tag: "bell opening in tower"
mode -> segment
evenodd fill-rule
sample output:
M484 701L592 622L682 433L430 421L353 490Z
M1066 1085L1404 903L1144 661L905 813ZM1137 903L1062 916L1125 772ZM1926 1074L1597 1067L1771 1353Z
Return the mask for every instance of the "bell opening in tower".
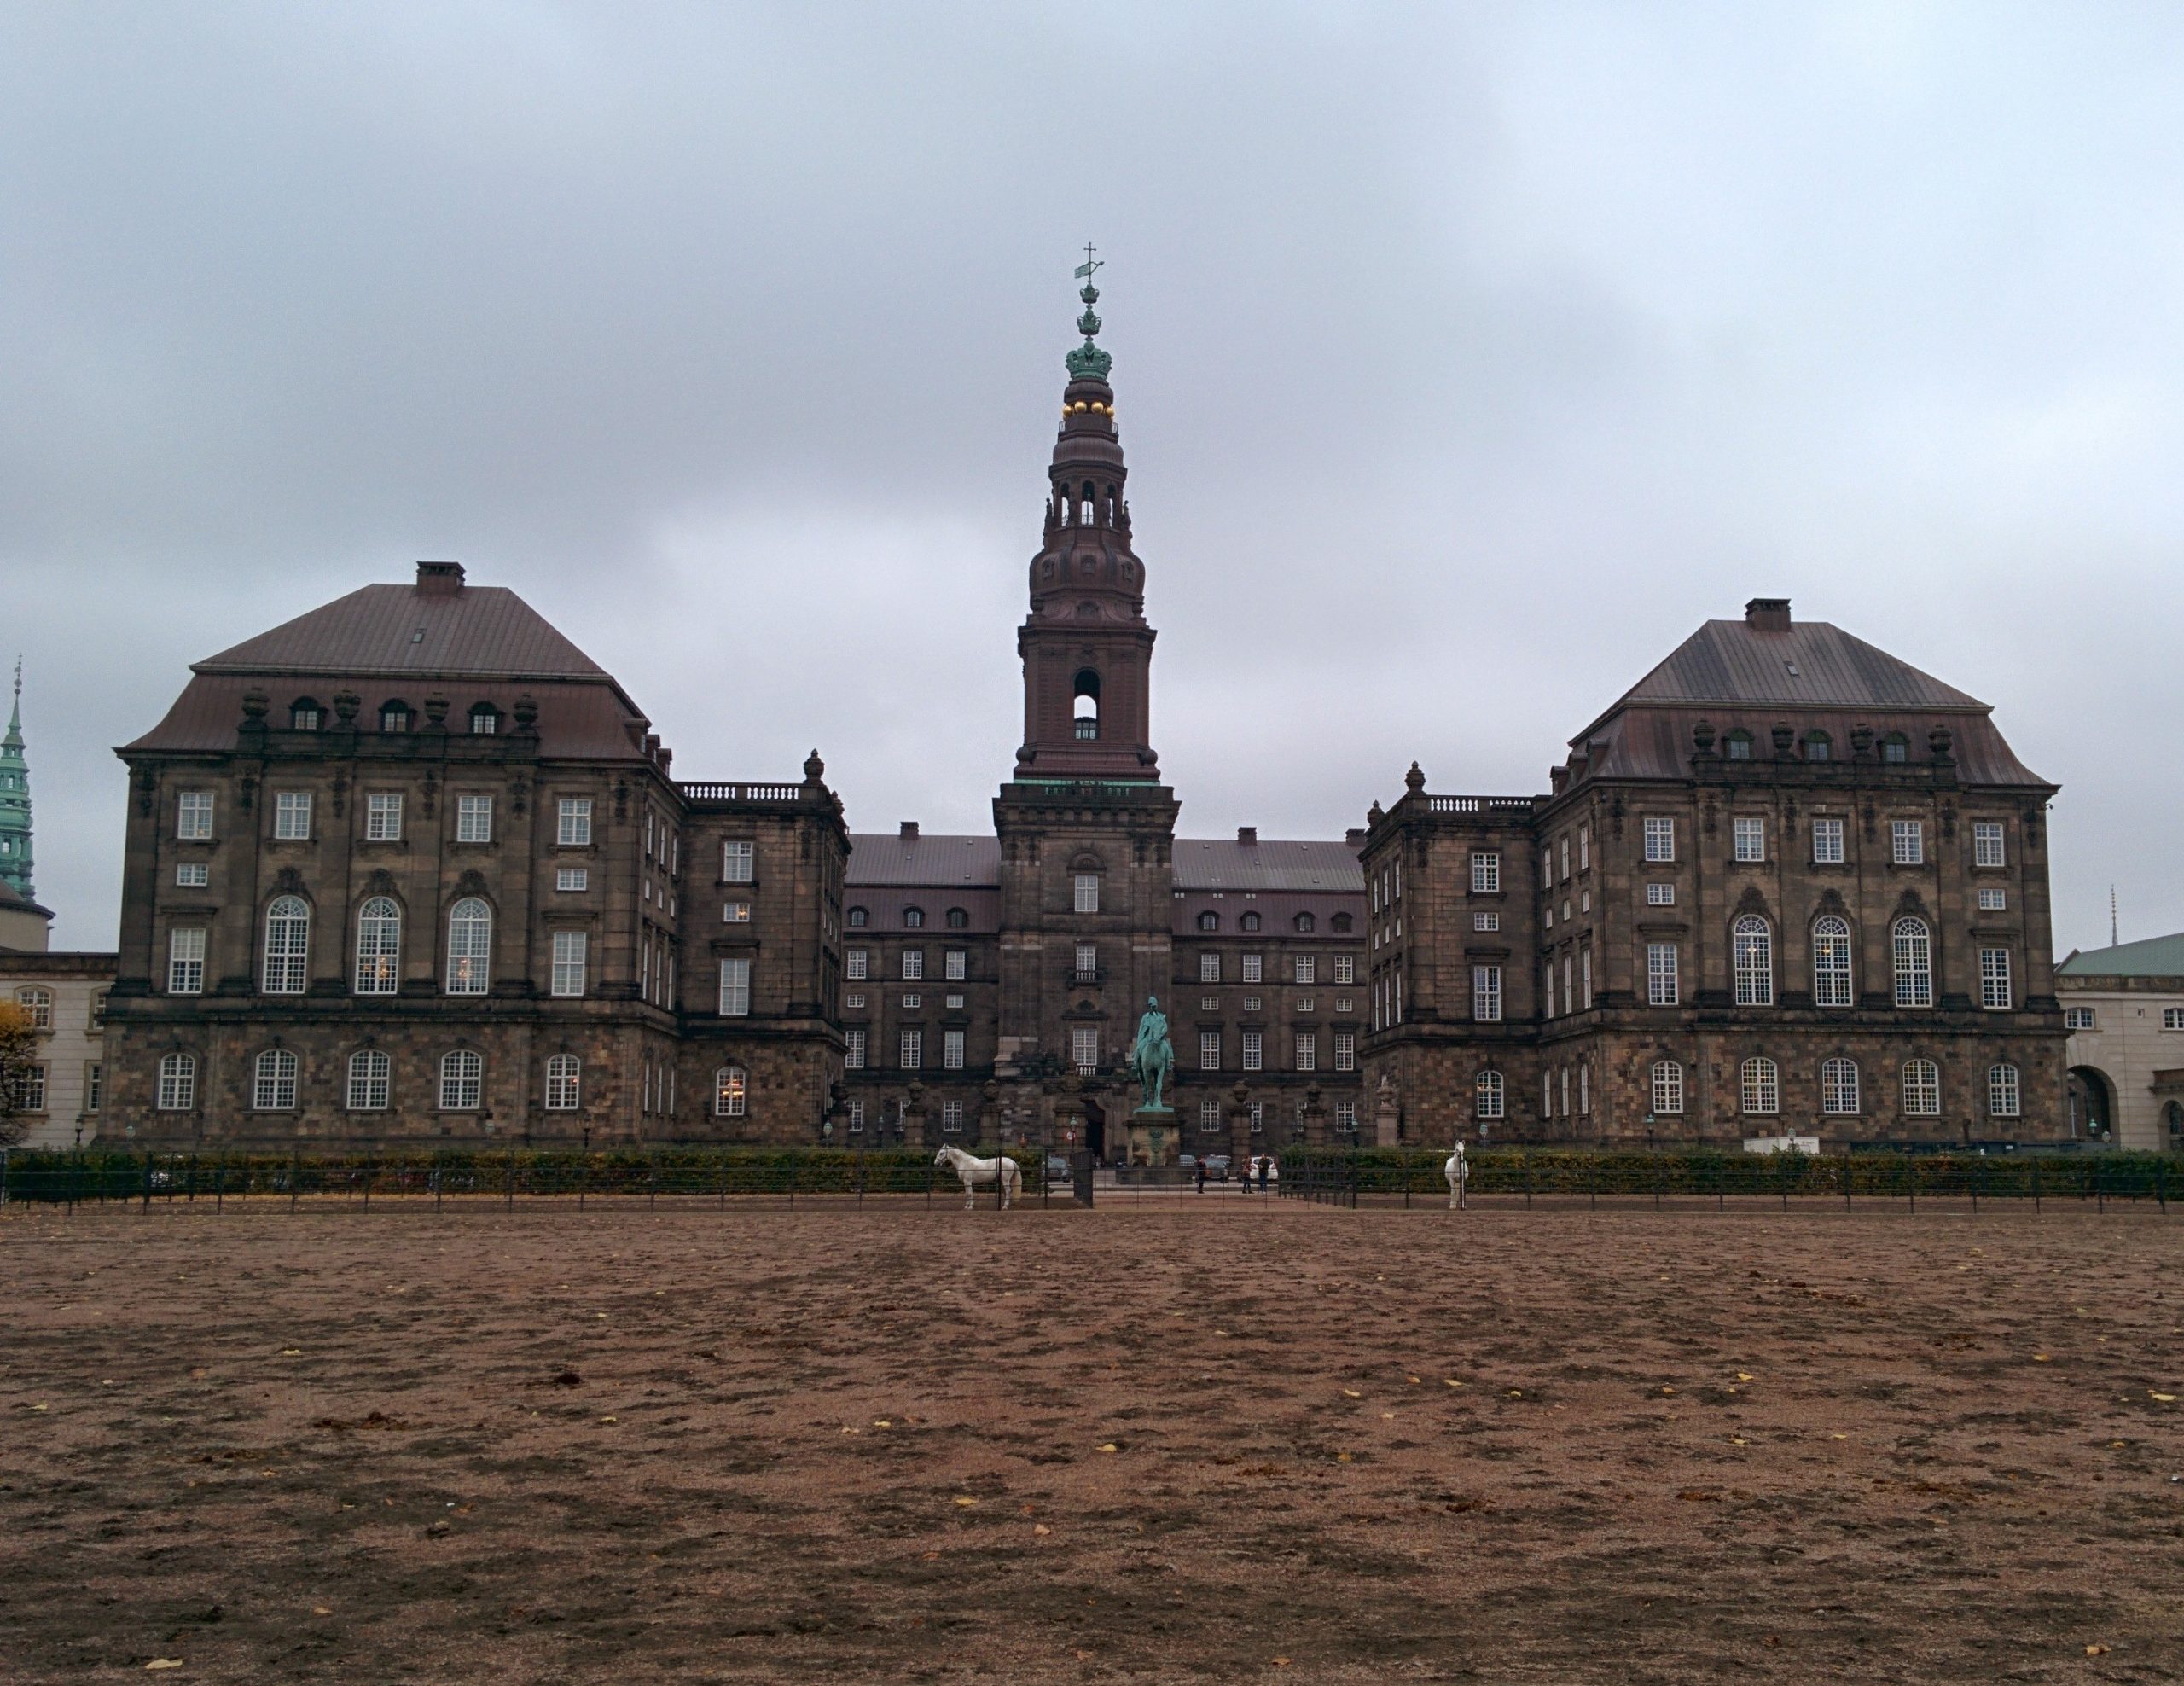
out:
M1087 669L1079 671L1075 677L1073 712L1075 740L1081 741L1096 741L1100 735L1100 680L1096 672Z

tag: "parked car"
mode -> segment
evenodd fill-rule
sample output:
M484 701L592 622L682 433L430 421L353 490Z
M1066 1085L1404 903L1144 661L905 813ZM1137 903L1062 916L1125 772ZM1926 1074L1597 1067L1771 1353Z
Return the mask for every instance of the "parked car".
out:
M1227 1181L1231 1177L1232 1159L1227 1154L1207 1154L1202 1159L1208 1180Z
M1044 1173L1048 1183L1065 1183L1072 1181L1072 1172L1068 1160L1060 1154L1050 1154L1046 1156Z
M1176 1163L1179 1168L1187 1171L1195 1171L1199 1161L1196 1156L1188 1153L1179 1154Z

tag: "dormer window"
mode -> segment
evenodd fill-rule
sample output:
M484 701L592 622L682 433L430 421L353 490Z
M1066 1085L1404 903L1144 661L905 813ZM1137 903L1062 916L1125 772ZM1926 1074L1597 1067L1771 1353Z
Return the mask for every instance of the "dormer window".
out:
M473 735L485 735L497 734L501 715L492 704L481 702L473 706L469 715L470 729Z
M1815 731L1806 735L1804 744L1804 758L1808 762L1825 762L1831 759L1832 740L1825 732Z
M1331 928L1337 933L1347 933L1351 931L1353 923L1352 917L1349 913L1339 913L1331 917Z
M948 910L944 919L949 929L967 929L968 919L967 911L961 907L954 907Z
M1908 760L1908 741L1902 733L1892 733L1883 739L1881 744L1881 759L1885 764L1906 764Z
M1731 760L1749 761L1752 757L1752 739L1749 732L1739 729L1727 734L1722 742L1725 758Z
M320 710L316 701L309 699L299 699L291 707L291 728L297 730L315 731L320 728Z
M1220 918L1218 914L1211 910L1202 912L1197 916L1197 927L1200 932L1211 933L1219 930Z
M406 733L410 730L411 714L407 704L400 701L390 701L383 705L380 713L380 729L384 733Z
M903 921L905 928L921 928L925 921L925 916L921 908L912 906L903 909Z
M1296 916L1294 921L1294 927L1299 933L1310 933L1316 929L1316 918L1311 913L1304 912Z
M852 928L862 928L868 926L869 918L868 910L862 906L852 906L847 910L847 925Z
M1240 927L1242 931L1248 933L1256 933L1261 929L1261 917L1257 912L1248 912L1240 916Z

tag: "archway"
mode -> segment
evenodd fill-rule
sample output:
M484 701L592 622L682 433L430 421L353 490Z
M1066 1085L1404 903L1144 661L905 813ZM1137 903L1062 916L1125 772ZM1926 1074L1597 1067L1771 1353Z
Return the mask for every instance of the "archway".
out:
M1089 668L1079 671L1073 682L1073 730L1075 738L1081 741L1095 741L1100 735L1101 682L1098 673Z
M2087 1065L2069 1069L2066 1086L2071 1134L2075 1138L2095 1141L2111 1141L2117 1115L2114 1085L2100 1070Z
M1083 1102L1085 1132L1085 1145L1095 1164L1104 1162L1106 1144L1106 1121L1103 1110L1096 1101L1087 1098Z

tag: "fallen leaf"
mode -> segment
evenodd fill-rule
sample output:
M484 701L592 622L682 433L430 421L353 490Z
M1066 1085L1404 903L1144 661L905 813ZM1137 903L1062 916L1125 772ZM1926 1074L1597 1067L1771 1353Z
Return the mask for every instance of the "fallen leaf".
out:
M1101 1453L1113 1454L1118 1451L1118 1446L1114 1443L1105 1443L1098 1447L1097 1451Z
M1362 1395L1358 1390L1346 1387L1341 1390L1345 1397L1353 1398L1362 1398Z
M1751 1375L1742 1371L1735 1372L1735 1379L1740 1382L1749 1382L1755 1379Z
M1420 1385L1421 1378L1415 1375L1410 1375L1407 1376L1407 1381L1412 1385Z
M2050 1355L2044 1353L2035 1353L2032 1360L2036 1363L2047 1363L2053 1362Z
M1665 1385L1661 1387L1660 1391L1663 1395L1669 1396L1674 1395L1677 1390L1673 1387Z
M183 1660L173 1658L155 1658L148 1662L145 1666L148 1671L155 1671L172 1669L183 1666Z
M1034 1531L1036 1536L1046 1536L1051 1534L1052 1531L1048 1526L1043 1524L1036 1524Z
M31 1405L30 1409L35 1412L47 1412L49 1408L48 1404L41 1403Z
M873 1426L877 1428L885 1429L892 1428L892 1423L891 1420L882 1419L874 1419Z
M2111 1648L2105 1645L2095 1643L2088 1643L2084 1648L2085 1655L2093 1656L2105 1654Z
M2163 1403L2173 1403L2175 1399L2176 1395L2149 1390L2149 1397L2154 1400Z
M1830 1435L1830 1439L1843 1440L1849 1438L1846 1433L1836 1433Z
M315 1616L330 1616L333 1613L329 1607L313 1607L311 1613Z
M1279 1666L1287 1666L1292 1660L1286 1656L1277 1656L1271 1660L1274 1665Z
M953 1502L958 1506L967 1508L974 1507L979 1502L975 1497L966 1496L957 1496Z
M1385 1411L1380 1414L1382 1420L1394 1420L1395 1413Z
M1345 1451L1337 1454L1337 1461L1347 1464L1354 1460L1351 1453Z
M1730 1444L1740 1446L1746 1445L1747 1442L1743 1437L1730 1437Z
M1513 1388L1507 1391L1507 1397L1513 1398L1523 1398L1522 1390Z
M618 1423L618 1417L612 1416L607 1416L600 1419L601 1424L610 1425Z

